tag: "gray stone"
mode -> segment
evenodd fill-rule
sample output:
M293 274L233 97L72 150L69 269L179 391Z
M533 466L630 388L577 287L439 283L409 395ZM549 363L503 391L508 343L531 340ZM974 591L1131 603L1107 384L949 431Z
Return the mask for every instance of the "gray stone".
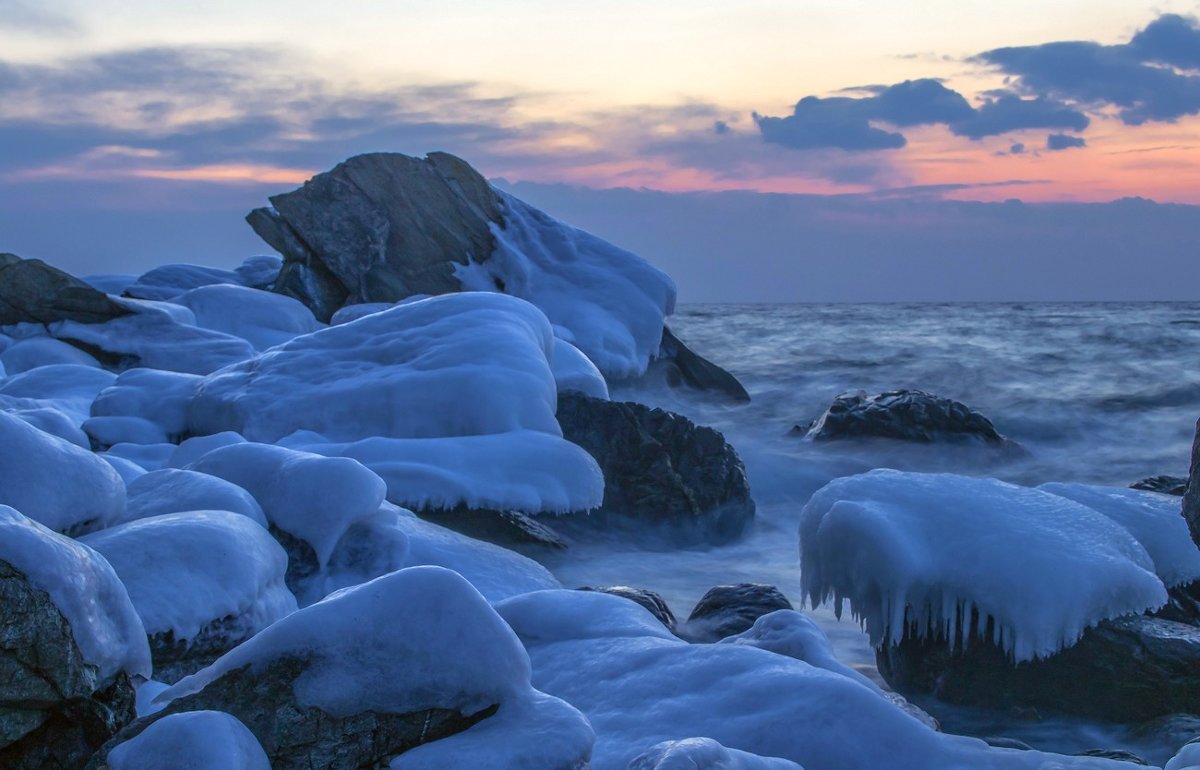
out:
M477 539L520 550L529 547L536 547L563 550L569 546L544 520L539 521L519 511L470 508L466 504L447 509L419 509L414 511L420 518Z
M675 336L668 327L664 326L659 353L651 367L663 369L666 382L673 386L684 385L699 390L718 394L740 403L748 403L751 399L744 387L732 374L694 352Z
M336 307L346 303L394 302L415 294L441 294L458 291L462 286L454 275L454 265L487 260L495 247L488 223L502 224L498 197L484 178L462 160L444 153L430 153L424 160L390 152L356 156L306 182L300 189L270 198L273 209L258 209L246 217L251 227L284 257L285 263L274 288L307 304L321 321L328 321Z
M1149 491L1176 496L1183 496L1188 486L1188 479L1179 477L1164 475L1160 475L1143 479L1130 484L1130 488L1145 491Z
M589 514L556 517L554 526L561 530L568 526L616 528L651 525L684 543L727 542L740 536L756 511L743 465L736 452L718 431L695 424L681 415L631 402L606 401L574 392L559 393L557 416L565 438L587 450L597 461L606 480L602 506Z
M625 598L638 604L647 610L669 630L674 631L676 624L676 618L664 599L657 593L653 591L625 586L602 586L598 587L584 586L576 590L606 593Z
M1182 507L1182 514L1187 522L1194 541L1200 546L1200 483L1190 483L1183 496ZM1196 432L1193 444L1189 469L1189 479L1200 479L1200 420L1197 420Z
M9 253L0 253L0 325L28 322L45 324L57 321L70 320L86 323L100 323L127 314L128 310L117 304L106 295L78 279L37 259L24 259Z
M1129 763L1142 766L1149 766L1149 762L1139 756L1127 751L1122 750L1102 749L1089 749L1076 755L1077 756L1097 757Z
M108 753L116 746L135 737L156 721L174 713L209 710L226 712L241 721L259 741L275 770L356 770L383 766L392 758L412 748L462 731L496 712L496 705L465 716L453 710L434 708L401 714L366 711L340 718L313 707L300 706L294 698L294 682L308 667L307 661L285 655L257 669L249 665L229 671L198 692L172 701L162 711L134 722L101 748L87 766L88 770L103 770Z
M759 618L780 609L794 609L789 600L774 585L748 583L715 586L705 593L690 614L686 626L680 627L680 636L694 642L713 642L749 630Z

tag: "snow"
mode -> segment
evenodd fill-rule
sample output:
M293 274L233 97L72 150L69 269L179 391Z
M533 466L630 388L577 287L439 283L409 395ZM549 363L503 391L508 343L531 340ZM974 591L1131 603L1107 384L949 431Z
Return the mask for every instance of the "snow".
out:
M202 379L196 375L165 371L149 368L134 368L121 373L111 384L97 394L90 407L92 417L135 417L149 421L159 426L165 435L176 439L186 433L188 407Z
M626 637L676 639L648 610L636 603L615 595L593 591L576 591L560 589L531 592L505 600L496 606L498 610L524 643L530 644L613 637Z
M55 533L6 505L0 505L0 558L24 574L32 585L46 592L70 625L72 634L85 661L96 666L99 683L105 683L121 671L148 678L151 672L151 660L145 631L125 588L108 562L92 549L81 543Z
M126 489L121 477L110 465L89 451L36 428L15 416L0 411L0 504L13 506L29 517L54 530L74 534L96 528L122 517L126 503Z
M234 271L242 285L254 288L268 288L275 282L282 267L283 259L277 255L256 255L246 258Z
M1189 583L1200 578L1200 551L1193 542L1185 520L1182 516L1179 498L1153 492L1073 483L1047 483L1037 488L1085 505L1108 517L1127 530L1147 551L1154 563L1156 572L1168 588Z
M270 770L269 759L255 737L238 719L224 712L208 711L194 711L173 714L156 721L135 737L116 746L108 753L107 766L109 770Z
M206 286L191 290L177 297L173 301L191 310L195 316L195 325L245 339L260 351L322 328L309 309L292 297L240 286L220 284Z
M556 436L534 431L521 430L493 435L413 439L373 437L350 443L323 443L314 434L298 433L280 442L288 446L323 455L354 458L376 473L386 482L388 500L402 506L420 508L449 508L461 504L476 508L559 513L597 508L603 500L604 479L595 461L585 450Z
M664 318L673 312L676 292L673 280L640 257L558 220L499 190L505 227L490 226L497 246L487 261L455 269L464 288L493 292L502 283L502 291L535 304L554 323L571 331L573 343L609 378L626 378L644 374L649 362L659 350Z
M202 436L191 437L181 442L167 460L166 466L172 468L183 468L209 452L221 447L239 443L246 443L245 439L237 433L229 431Z
M606 628L603 616L591 618L570 603L592 601L587 592L542 592L497 603L496 610L513 624L531 656L534 688L569 702L586 715L597 735L592 770L624 770L637 756L666 741L704 737L741 752L790 760L809 770L928 770L932 768L971 768L975 770L1061 770L1068 768L1121 768L1108 760L992 748L980 740L938 733L887 701L879 692L849 678L754 646L733 644L695 645L662 635L661 628L631 623L625 614ZM544 637L540 640L524 635L530 628Z
M175 512L206 510L230 511L246 517L265 529L268 524L262 509L252 496L243 488L216 476L181 469L166 468L143 474L127 484L127 502L125 514L119 523Z
M185 678L159 696L162 701L195 693L227 672L248 665L262 665L285 656L305 661L306 668L297 678L293 689L299 706L319 708L339 718L370 710L385 713L406 713L431 708L455 709L468 714L527 695L530 672L528 657L513 632L465 579L450 570L434 567L418 567L401 570L335 594L276 622L194 675Z
M1200 768L1200 743L1189 742L1183 746L1177 754L1165 765L1164 770L1191 770L1194 768Z
M121 443L148 444L160 444L168 442L169 437L159 425L143 418L127 416L106 416L90 418L83 423L82 427L87 436L98 446L102 448Z
M598 368L577 348L569 342L557 337L554 342L553 358L551 362L553 374L558 392L571 390L578 391L590 396L607 400L609 396L607 383Z
M415 438L493 434L525 429L561 435L554 413L556 401L554 381L548 364L554 340L545 317L533 306L505 295L461 292L405 304L299 338L205 378L190 411L193 434L235 430L251 441L273 442L297 430L313 431L332 441L351 441L370 436Z
M241 284L242 279L237 272L213 267L189 264L169 264L156 267L139 277L130 285L125 288L125 293L131 297L153 300L169 300L192 289L215 284Z
M133 463L146 471L151 471L161 469L176 450L176 446L170 443L148 444L140 444L128 442L123 442L110 446L103 454L104 458L116 457Z
M1018 662L1047 656L1077 641L1086 628L1106 619L1162 606L1167 597L1147 552L1125 529L1092 509L1048 492L1015 486L998 481L943 474L904 473L884 469L832 481L813 495L800 514L802 589L814 605L832 598L838 615L847 599L875 645L898 643L907 632L922 636L938 630L951 639L978 609L980 634L988 617L995 619L995 640Z
M36 428L84 449L92 449L89 437L67 413L51 407L40 406L40 401L0 396L0 410L19 418Z
M288 556L263 527L244 516L225 511L193 511L156 516L116 526L81 538L82 542L104 555L123 582L148 634L172 632L176 641L193 640L202 629L214 621L229 617L234 619L221 630L235 641L250 635L296 610L296 601L284 584Z
M868 688L879 690L878 686L867 677L837 660L827 636L811 618L795 610L777 610L758 618L751 628L742 633L720 640L719 644L728 644L750 646L803 661L815 667L827 670L858 682Z
M366 316L392 308L397 303L381 303L359 303L344 306L336 311L331 318L330 325L342 325ZM421 300L429 295L414 295Z
M115 469L127 486L138 478L147 473L146 469L130 460L106 453L97 455ZM120 517L127 520L127 515Z
M91 403L101 391L113 384L116 376L109 372L92 367L75 364L55 364L43 366L18 374L11 375L0 384L0 396L15 400L27 408L41 407L53 409L63 413L78 427L89 417Z
M696 770L700 768L707 770L804 770L799 765L788 760L763 757L727 748L710 738L691 738L660 743L631 761L627 770Z
M100 368L100 364L95 358L83 351L62 341L49 337L30 337L16 342L0 354L0 361L10 376L42 366L57 364L72 364Z
M384 501L386 486L378 476L356 461L347 458L327 457L266 444L252 443L236 443L213 450L191 464L188 469L220 478L242 487L257 501L269 522L312 546L321 566L325 565L338 541L354 522L375 513Z
M82 275L81 280L100 291L110 294L119 295L137 280L137 276L132 274L116 273Z

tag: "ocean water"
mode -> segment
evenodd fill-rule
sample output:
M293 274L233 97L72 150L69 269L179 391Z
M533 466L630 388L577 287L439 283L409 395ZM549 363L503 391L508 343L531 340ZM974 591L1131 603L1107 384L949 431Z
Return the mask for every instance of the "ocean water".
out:
M565 585L627 584L659 591L682 620L711 585L741 581L775 583L800 607L798 513L812 493L833 478L881 467L995 477L1020 484L1071 481L1122 486L1154 474L1186 475L1200 399L1200 303L685 305L670 322L674 331L695 350L736 374L753 396L749 405L731 405L653 385L614 389L613 396L673 409L723 432L745 461L758 511L753 530L739 542L723 547L679 549L650 538L631 543L627 536L578 545L548 564ZM1031 453L1024 459L1001 458L991 450L860 443L813 444L787 435L791 426L815 419L838 393L860 389L872 392L911 387L961 401L990 417L1000 432L1022 444ZM1071 753L1093 748L1124 748L1160 764L1172 755L1181 741L1147 736L1131 728L1049 715L1039 720L919 700L951 732L1019 738L1040 749ZM842 661L877 679L874 655L858 626L847 615L839 622L828 607L809 609L826 631Z

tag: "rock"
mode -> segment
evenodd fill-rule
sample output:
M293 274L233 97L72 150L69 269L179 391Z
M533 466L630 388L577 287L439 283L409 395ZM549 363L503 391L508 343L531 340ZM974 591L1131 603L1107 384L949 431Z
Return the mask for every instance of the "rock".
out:
M756 511L743 465L737 454L718 431L695 424L681 415L631 402L612 402L570 392L559 394L557 416L564 438L584 448L599 463L605 482L602 506L589 514L559 517L555 523L589 526L653 525L688 543L727 542L740 536Z
M1187 522L1194 542L1200 546L1200 483L1190 485L1183 495L1182 514ZM1196 433L1193 445L1189 470L1189 478L1194 479L1200 478L1200 420L1198 420Z
M1099 757L1148 767L1150 763L1138 756L1130 752L1122 750L1098 749L1091 749L1075 755L1078 756Z
M539 521L521 512L471 508L461 504L450 509L419 509L414 512L423 519L474 538L506 547L518 549L525 546L536 546L562 550L569 546L544 520Z
M1181 746L1200 737L1200 716L1194 714L1178 713L1159 717L1137 725L1132 729L1132 736L1137 739L1169 746Z
M694 352L675 336L668 327L664 326L659 354L651 366L664 369L664 375L669 385L676 386L683 383L694 389L721 394L737 402L748 403L751 399L744 387L732 374Z
M1130 488L1139 490L1157 492L1181 497L1185 494L1188 484L1188 479L1179 477L1164 475L1160 475L1143 479L1130 484Z
M774 586L765 584L740 583L715 586L705 593L690 614L686 625L679 630L682 637L695 642L714 642L729 636L742 633L751 628L760 617L780 609L793 609L792 603Z
M991 746L1024 751L1033 751L1033 747L1026 743L1017 739L1001 736L986 736L981 738Z
M31 585L26 576L6 561L0 559L0 604L4 609L5 622L0 627L0 766L10 770L53 770L79 767L104 742L134 719L134 689L127 674L120 672L109 682L98 681L97 668L87 663L73 636L70 624L47 593Z
M502 224L498 197L485 180L464 161L445 153L431 153L423 159L388 153L358 155L306 182L300 189L270 198L273 209L257 209L246 218L255 232L284 256L284 264L273 289L305 302L319 319L327 323L335 310L348 302L394 302L415 294L442 294L461 290L453 266L488 260L495 246L488 223Z
M676 619L666 602L659 594L653 591L625 586L602 586L598 587L584 586L576 590L605 593L621 597L634 602L646 609L669 630L674 630L676 623Z
M959 641L952 653L943 636L921 640L906 638L901 644L877 650L877 666L882 676L894 689L906 694L930 693L947 702L996 708L1028 707L1043 708L1108 721L1140 721L1176 712L1200 711L1200 628L1148 616L1130 616L1104 622L1087 630L1077 644L1045 659L1013 665L1001 649L990 641L992 629L990 620L982 638L972 637L966 646Z
M863 391L839 394L824 414L808 427L796 426L791 432L816 441L871 438L885 438L921 443L973 440L1000 447L1017 448L1016 444L999 434L987 418L959 402L914 390L898 390L871 395Z
M1175 586L1168 589L1168 600L1167 604L1150 614L1155 617L1200 627L1200 580L1185 585Z
M11 253L0 253L0 325L27 322L45 324L66 319L83 323L101 323L129 313L105 294L78 279L39 260L21 258Z

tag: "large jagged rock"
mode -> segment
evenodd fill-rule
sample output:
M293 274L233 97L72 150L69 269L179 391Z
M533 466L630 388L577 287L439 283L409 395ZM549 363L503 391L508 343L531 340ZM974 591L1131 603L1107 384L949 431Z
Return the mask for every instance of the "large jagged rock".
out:
M1200 712L1200 628L1151 616L1131 616L1105 621L1087 630L1077 644L1047 658L1013 665L1001 648L990 641L992 630L990 619L983 638L973 636L966 645L960 638L952 649L944 637L906 638L898 645L877 649L877 666L882 676L894 688L905 695L930 694L950 703L998 708L1035 707L1111 721L1140 721L1176 712Z
M742 461L717 430L695 424L678 414L633 403L608 401L573 392L559 394L557 416L566 439L584 448L599 463L605 479L603 506L589 514L556 518L556 526L591 524L610 527L633 522L667 531L683 542L726 542L740 536L756 511Z
M74 639L68 622L47 593L31 585L26 576L6 561L0 559L0 603L6 621L0 625L0 766L9 770L72 770L82 765L97 748L135 718L134 689L127 675L121 672L110 682L99 682L96 667L88 664Z
M126 314L128 310L114 302L105 294L72 276L39 260L22 258L10 253L0 253L0 325L28 322L42 324L65 320L87 323L101 323Z
M1020 451L1018 445L1001 435L986 417L960 402L915 390L897 390L871 395L863 391L839 394L824 414L808 426L796 426L791 432L816 441L873 438L893 439L919 443L978 441L984 444Z
M1198 421L1191 457L1189 475L1190 480L1189 485L1183 496L1182 509L1182 514L1188 524L1193 539L1200 548L1200 481L1196 481L1200 478L1200 419Z
M684 385L698 390L716 393L740 403L747 403L752 399L743 385L729 372L694 352L673 334L669 328L664 326L659 354L651 366L662 369L666 382L673 386Z
M366 302L394 302L416 294L444 294L462 288L454 273L455 265L486 261L495 247L488 223L501 224L499 198L484 178L462 160L438 151L421 159L393 153L376 153L356 156L306 182L300 189L270 198L272 208L256 209L246 218L255 232L285 257L284 265L275 284L275 290L301 300L325 323L342 304Z

